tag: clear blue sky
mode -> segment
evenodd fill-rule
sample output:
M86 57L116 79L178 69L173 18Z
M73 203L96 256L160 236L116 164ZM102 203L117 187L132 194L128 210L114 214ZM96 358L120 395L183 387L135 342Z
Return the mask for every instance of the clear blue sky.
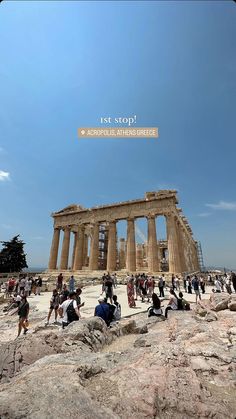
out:
M235 110L236 105L236 5L233 1L179 2L131 1L39 2L4 1L0 6L0 240L7 240L19 232L27 244L29 266L47 266L52 234L51 212L73 203L90 206L142 197L145 192L165 188L177 188L180 204L203 248L205 263L235 268L236 240L236 142ZM159 140L77 140L77 128L83 126L98 126L101 116L130 116L137 115L137 126L159 126ZM157 235L164 237L163 226L160 222ZM124 225L120 224L119 231L123 235ZM141 229L145 232L145 225L141 223Z

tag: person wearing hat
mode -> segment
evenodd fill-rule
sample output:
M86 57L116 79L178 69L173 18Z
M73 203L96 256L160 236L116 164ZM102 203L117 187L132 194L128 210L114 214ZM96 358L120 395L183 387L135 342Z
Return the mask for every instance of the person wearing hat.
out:
M110 321L110 312L109 305L105 302L104 297L100 296L98 300L99 304L95 307L94 317L95 316L102 318L106 323L109 327Z

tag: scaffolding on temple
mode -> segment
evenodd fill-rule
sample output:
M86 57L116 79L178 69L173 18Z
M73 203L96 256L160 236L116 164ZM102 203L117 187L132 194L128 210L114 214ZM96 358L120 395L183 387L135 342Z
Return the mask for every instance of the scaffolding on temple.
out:
M205 270L205 268L204 263L202 250L201 243L199 240L197 243L197 250L198 260L201 273L202 272L206 271Z

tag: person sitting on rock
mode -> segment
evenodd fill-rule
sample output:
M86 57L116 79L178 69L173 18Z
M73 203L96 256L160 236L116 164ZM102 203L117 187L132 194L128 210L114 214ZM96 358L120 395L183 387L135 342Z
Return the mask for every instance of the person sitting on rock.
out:
M105 300L105 298L101 296L100 296L98 300L99 304L95 307L94 317L95 316L99 317L103 319L107 325L108 327L110 324L110 310L109 306Z
M183 293L181 292L179 292L178 304L179 306L179 299L181 302L181 309L184 310L190 310L190 305L183 297Z
M177 298L175 296L174 290L172 289L170 289L170 298L167 306L165 310L165 316L167 319L168 315L168 311L171 310L176 310L178 309Z
M155 316L161 316L163 313L161 307L161 302L159 298L156 293L153 293L152 296L152 306L148 308L148 317Z

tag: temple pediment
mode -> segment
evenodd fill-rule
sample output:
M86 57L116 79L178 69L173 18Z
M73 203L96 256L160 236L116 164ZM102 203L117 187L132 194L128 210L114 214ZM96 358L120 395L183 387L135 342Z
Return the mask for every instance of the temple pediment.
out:
M55 212L55 214L64 214L69 213L73 211L79 211L81 210L82 211L86 209L83 207L84 206L73 204L70 205L64 208L59 211Z

